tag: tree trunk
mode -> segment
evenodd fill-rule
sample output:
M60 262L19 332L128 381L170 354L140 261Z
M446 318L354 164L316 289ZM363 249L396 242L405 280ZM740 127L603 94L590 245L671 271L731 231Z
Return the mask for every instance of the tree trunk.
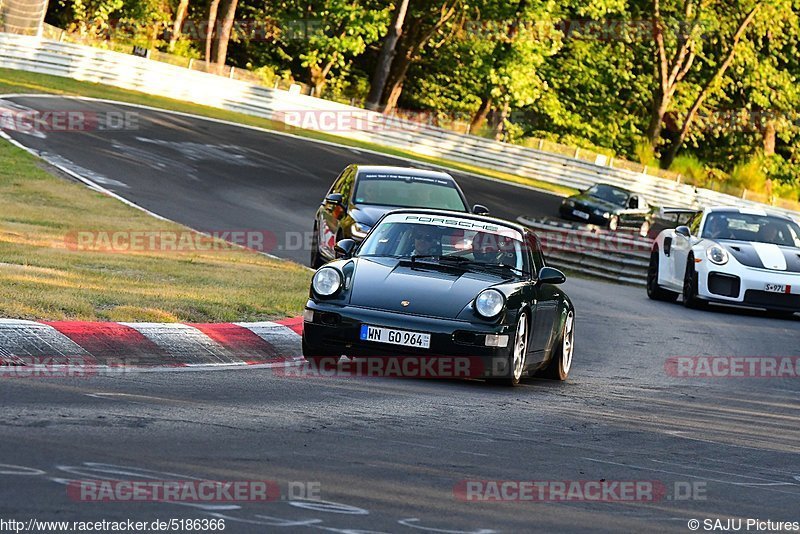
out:
M388 82L384 88L380 107L383 113L391 113L395 108L402 92L402 89L406 74L412 62L407 54L396 56L393 62Z
M220 0L212 0L212 1L209 7L208 24L206 31L205 46L205 61L210 67L211 59L211 51L212 43L214 39L218 8L219 6Z
M461 0L446 0L443 6L438 11L437 19L433 25L426 27L423 22L426 15L422 14L419 18L413 18L405 25L406 31L400 37L395 48L395 56L391 64L387 81L378 106L385 113L389 113L394 109L401 94L404 80L410 66L417 58L420 50L439 30L446 23L456 14L458 6ZM426 3L420 2L424 8Z
M767 121L762 132L763 138L763 148L765 156L771 156L775 154L776 136L776 132L775 121L771 119Z
M757 11L761 3L755 5L740 24L733 36L731 45L726 58L711 78L709 79L695 99L684 120L679 136L672 144L662 160L662 167L668 169L687 137L693 122L700 108L705 100L711 92L716 82L723 77L734 58L737 44L754 18Z
M671 100L666 98L661 91L657 91L655 101L651 113L651 119L646 134L647 139L652 147L656 146L661 135L663 125L663 121Z
M370 90L366 104L366 108L372 110L378 109L380 102L380 98L385 87L396 52L397 42L402 34L404 22L408 6L409 0L398 0L397 11L393 24L390 28L384 40L371 82Z
M321 94L327 81L327 77L334 65L337 56L335 53L329 62L325 64L321 69L319 66L313 66L309 68L309 73L311 82L314 88L314 92L313 96L320 97Z
M504 141L505 134L506 130L505 124L510 110L510 102L506 101L500 110L496 125L495 124L494 139L496 141Z
M485 123L493 102L491 96L483 98L480 106L473 117L470 126L470 132L474 133L482 127L483 127Z
M219 68L224 67L227 55L227 51L233 25L235 18L235 14L238 3L238 0L230 0L226 12L217 42L216 57L216 62Z
M168 50L171 52L174 50L176 43L180 36L182 31L183 21L184 21L188 10L189 0L180 0L173 25L172 32L170 38Z

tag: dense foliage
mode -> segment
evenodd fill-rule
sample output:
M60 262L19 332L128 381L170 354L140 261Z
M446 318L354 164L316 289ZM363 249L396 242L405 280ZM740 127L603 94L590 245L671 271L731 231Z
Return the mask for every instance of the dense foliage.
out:
M73 31L119 39L113 28L125 22L125 39L181 54L258 71L267 81L280 77L304 82L323 97L363 104L372 84L379 80L380 108L386 112L417 111L437 122L520 144L533 137L579 146L678 171L697 184L734 191L737 187L797 199L800 183L800 0L509 0L287 0L264 2L247 0L62 0L51 4L47 21ZM382 66L385 76L373 76Z

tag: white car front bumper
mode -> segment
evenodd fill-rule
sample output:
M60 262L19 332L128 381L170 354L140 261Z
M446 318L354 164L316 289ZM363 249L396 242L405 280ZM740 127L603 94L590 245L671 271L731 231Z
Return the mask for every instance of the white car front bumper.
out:
M697 266L698 276L698 296L706 300L771 309L800 311L800 273L791 273L745 267L740 264L718 266L704 260ZM783 286L782 292L767 291L767 286Z

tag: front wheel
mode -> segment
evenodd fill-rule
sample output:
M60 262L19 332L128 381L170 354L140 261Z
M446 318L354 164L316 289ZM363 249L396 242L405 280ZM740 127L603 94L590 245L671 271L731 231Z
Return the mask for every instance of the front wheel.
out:
M683 305L688 308L695 309L703 309L705 306L705 302L698 297L698 274L695 268L695 263L693 254L690 254L687 261L683 287Z
M317 269L322 266L325 262L321 255L319 251L319 230L316 224L314 226L312 238L310 258L310 266L315 269Z
M516 325L512 346L508 359L509 376L504 378L489 380L492 382L514 387L519 385L525 367L526 359L528 336L528 317L527 313L522 311Z
M673 302L678 298L678 293L661 288L658 283L659 271L659 249L655 246L651 253L649 265L647 273L647 294L650 299L660 301Z
M547 367L542 371L540 375L545 378L563 381L567 380L570 371L573 358L574 348L574 311L570 309L565 318L558 344L554 349L554 353Z
M304 337L301 342L302 352L304 359L311 363L315 367L325 367L329 365L335 366L341 356L334 351L326 350L317 348L313 348L307 344Z
M795 312L791 311L781 310L769 310L766 312L768 317L779 319L787 320L791 320L795 317Z

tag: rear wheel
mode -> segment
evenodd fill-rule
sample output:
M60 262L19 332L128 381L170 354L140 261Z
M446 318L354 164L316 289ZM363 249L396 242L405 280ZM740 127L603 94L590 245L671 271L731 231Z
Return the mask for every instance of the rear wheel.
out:
M558 344L554 349L554 353L548 365L540 374L542 377L555 380L565 381L568 377L571 367L574 349L574 311L570 309L565 318Z
M661 288L658 284L659 270L659 251L658 247L654 247L651 253L649 266L647 273L647 294L650 299L661 301L673 302L678 298L678 293Z
M683 303L685 307L695 309L701 309L706 307L706 303L698 298L698 274L695 268L695 263L693 254L689 254L687 261L683 287Z

